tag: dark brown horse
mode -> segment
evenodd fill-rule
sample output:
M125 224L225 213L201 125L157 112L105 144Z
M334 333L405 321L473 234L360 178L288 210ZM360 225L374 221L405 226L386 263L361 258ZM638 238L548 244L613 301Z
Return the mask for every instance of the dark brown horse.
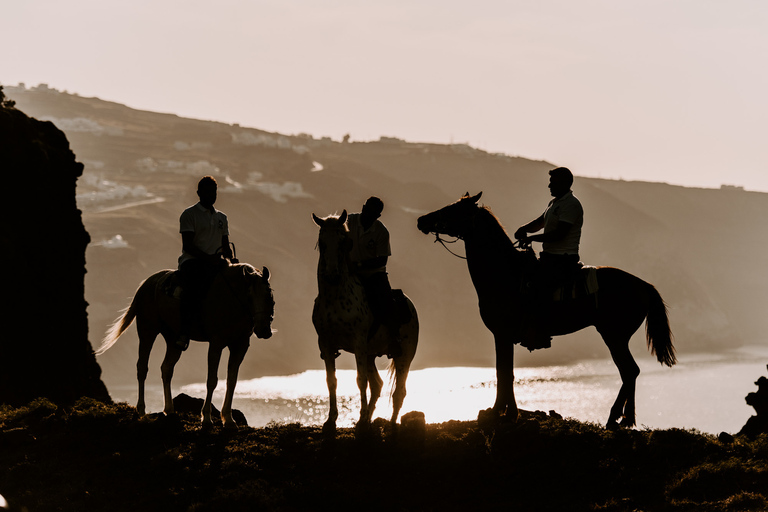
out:
M497 219L487 207L478 206L479 195L465 195L458 201L418 219L418 227L422 232L448 235L464 240L469 273L478 295L480 312L483 322L494 335L496 352L497 396L493 409L495 413L517 420L518 413L513 386L513 345L520 341L517 337L525 299L520 294L523 269L532 257L530 253L516 248ZM654 286L620 269L609 267L598 267L596 271L599 288L596 296L551 303L547 324L550 335L564 335L594 325L608 347L621 376L622 385L610 412L606 427L635 426L635 386L640 371L629 350L629 340L645 320L648 347L661 363L671 367L676 361L666 306Z

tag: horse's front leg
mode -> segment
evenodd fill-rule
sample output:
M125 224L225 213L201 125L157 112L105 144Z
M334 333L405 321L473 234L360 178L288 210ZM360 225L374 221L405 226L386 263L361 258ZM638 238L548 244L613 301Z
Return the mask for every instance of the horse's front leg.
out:
M334 351L321 351L321 356L325 363L326 371L326 380L329 393L329 416L323 426L323 432L327 434L335 431L336 427L336 422L338 417L337 394L337 383L335 362L337 353Z
M161 365L161 371L164 395L164 408L163 412L167 415L173 414L175 411L173 401L171 386L171 382L173 375L175 366L181 356L181 351L175 345L170 337L166 339L166 353L163 361Z
M497 395L493 410L498 415L506 415L506 419L516 422L518 418L519 413L514 394L514 347L511 337L500 334L494 334L496 353Z
M363 425L369 423L371 418L367 396L368 380L367 354L360 354L361 350L356 350L355 354L357 375L357 384L360 392L361 408L359 424Z
M232 416L232 405L235 388L237 383L239 368L244 358L249 347L249 339L244 339L246 340L230 346L230 354L228 363L227 382L225 397L221 412L221 416L224 428L229 429L237 429L237 425Z
M212 403L212 397L218 383L218 378L217 373L224 345L218 342L211 341L209 344L208 356L207 360L208 366L208 373L206 385L206 398L202 410L202 428L206 430L211 428L213 424L211 415Z

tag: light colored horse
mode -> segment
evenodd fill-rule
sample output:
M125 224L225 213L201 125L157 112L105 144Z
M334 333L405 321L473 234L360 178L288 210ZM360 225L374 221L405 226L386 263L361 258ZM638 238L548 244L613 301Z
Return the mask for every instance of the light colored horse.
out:
M478 205L481 193L474 196L466 195L456 202L419 218L417 226L424 233L446 234L464 240L468 269L477 293L482 320L494 336L496 349L497 397L493 409L495 413L516 420L519 415L513 388L513 345L519 341L519 329L526 299L520 293L523 272L534 257L532 253L516 248L495 216L489 209ZM598 267L596 271L599 287L596 298L592 297L549 303L548 334L557 336L574 332L593 325L602 337L620 373L622 385L609 414L607 428L619 426L635 426L635 396L636 380L640 371L628 347L630 338L645 321L648 347L662 365L673 366L676 361L666 306L654 286L622 270L610 267Z
M227 386L221 416L225 428L237 428L231 409L239 368L249 347L251 333L264 340L272 336L271 324L274 312L274 302L269 280L270 274L266 267L260 272L250 265L237 264L225 267L217 274L204 301L200 326L195 326L190 333L191 340L209 342L208 361L207 393L202 412L202 428L212 427L211 410L212 396L218 382L217 372L224 346L230 349L227 377ZM166 342L166 354L161 366L164 395L164 414L175 413L170 388L175 365L183 352L175 344L180 325L180 301L172 296L175 285L171 281L174 270L162 270L147 278L139 287L130 305L108 330L96 354L101 354L111 347L135 319L139 338L139 355L137 363L138 391L137 411L145 415L145 382L148 372L149 356L157 335L162 334Z
M335 428L338 415L336 392L337 383L335 361L341 350L353 353L356 361L357 381L361 397L361 410L358 427L370 424L376 403L381 393L383 383L375 364L376 357L385 355L391 340L387 328L382 325L369 340L369 332L375 321L359 278L350 271L350 251L352 244L346 224L347 214L346 209L341 216L331 216L321 219L313 214L314 221L320 228L318 241L319 255L318 272L318 295L315 301L312 318L317 333L321 357L325 362L330 400L329 416L323 427L325 432L332 432ZM390 423L395 425L406 394L406 381L417 346L419 327L417 312L411 300L406 297L412 319L400 328L401 354L393 359L389 368L390 377L394 372L393 411ZM366 398L370 388L370 399Z

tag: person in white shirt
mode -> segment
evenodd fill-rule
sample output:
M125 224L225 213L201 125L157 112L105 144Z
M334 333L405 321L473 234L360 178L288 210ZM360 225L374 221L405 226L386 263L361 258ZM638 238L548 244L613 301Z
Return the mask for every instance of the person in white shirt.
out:
M559 167L549 171L550 178L549 185L550 192L553 198L542 215L519 228L515 233L515 238L525 243L538 242L542 243L536 279L535 308L534 314L537 318L533 323L540 323L544 300L557 284L580 268L579 248L584 215L581 203L572 193L573 176L570 170L564 167ZM542 332L542 328L535 326L534 330L528 329L527 338L533 337L542 340L546 337L546 342L539 343L549 347L549 336ZM528 235L543 230L540 234Z
M217 182L212 176L205 176L199 181L197 192L199 202L185 209L180 216L180 232L182 239L182 252L178 260L178 267L182 290L181 301L181 329L176 344L182 351L189 346L189 332L196 318L199 318L201 304L213 279L220 268L227 265L226 259L232 259L233 255L230 247L227 215L213 207L217 197Z
M353 244L350 255L354 270L360 279L365 290L366 296L377 324L383 324L391 334L389 357L398 357L401 350L399 332L400 324L396 317L394 300L386 269L386 265L391 252L389 231L379 219L383 210L384 204L380 198L372 196L364 204L361 213L353 213L348 216L347 224Z

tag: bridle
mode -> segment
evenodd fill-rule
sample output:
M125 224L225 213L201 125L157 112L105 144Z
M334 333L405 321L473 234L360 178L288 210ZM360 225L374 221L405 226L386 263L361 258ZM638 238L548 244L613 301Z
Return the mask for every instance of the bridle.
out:
M461 240L463 241L463 237L458 236L453 240L445 240L441 238L439 233L435 232L435 240L433 243L439 243L451 254L456 257L465 260L468 258L466 256L462 256L454 252L446 246L446 242L451 244L456 243Z

